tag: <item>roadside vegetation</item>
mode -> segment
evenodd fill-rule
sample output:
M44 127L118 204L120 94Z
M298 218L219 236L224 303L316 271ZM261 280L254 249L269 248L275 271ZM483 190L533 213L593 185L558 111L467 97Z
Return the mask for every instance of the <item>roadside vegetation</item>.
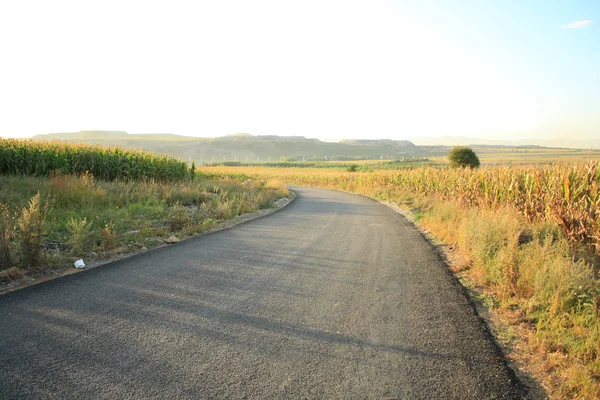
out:
M461 168L421 168L399 171L352 172L316 169L228 168L224 167L202 168L203 172L214 177L280 179L288 183L339 189L368 195L412 211L417 223L445 248L453 270L468 285L482 295L501 327L497 332L504 344L512 350L509 356L536 378L552 398L600 398L600 191L600 166L597 162L544 166Z
M22 278L24 274L35 275L71 265L74 258L87 257L106 260L118 254L142 250L164 243L173 235L176 240L204 232L212 228L219 222L244 214L272 207L276 200L289 196L286 186L276 181L241 181L230 178L209 179L197 173L185 163L171 158L98 147L45 144L25 141L1 140L0 145L0 251L0 283ZM102 179L89 172L87 168L97 173Z

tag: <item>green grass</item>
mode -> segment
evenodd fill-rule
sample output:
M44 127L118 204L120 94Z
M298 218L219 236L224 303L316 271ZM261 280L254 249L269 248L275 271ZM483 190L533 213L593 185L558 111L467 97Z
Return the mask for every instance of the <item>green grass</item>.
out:
M67 264L68 257L86 255L93 251L98 253L100 257L108 257L114 254L114 249L124 252L154 243L171 235L182 237L204 232L220 220L270 207L272 202L289 194L285 185L256 181L250 184L232 179L218 179L210 180L202 178L174 182L110 181L95 179L89 174L77 175L59 175L48 177L0 176L0 207L4 209L2 221L3 234L0 238L0 253L11 252L9 257L4 257L0 254L0 260L11 260L0 266L0 270L15 266L33 272ZM1 246L7 242L4 237L17 237L7 246ZM37 248L45 249L41 254L34 254ZM44 212L45 203L49 208Z

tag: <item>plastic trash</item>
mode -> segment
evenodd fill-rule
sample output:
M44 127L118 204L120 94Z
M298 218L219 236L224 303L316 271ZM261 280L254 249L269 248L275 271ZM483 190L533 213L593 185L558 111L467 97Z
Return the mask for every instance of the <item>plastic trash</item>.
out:
M74 262L75 269L76 268L80 268L78 269L85 268L84 260L80 259Z

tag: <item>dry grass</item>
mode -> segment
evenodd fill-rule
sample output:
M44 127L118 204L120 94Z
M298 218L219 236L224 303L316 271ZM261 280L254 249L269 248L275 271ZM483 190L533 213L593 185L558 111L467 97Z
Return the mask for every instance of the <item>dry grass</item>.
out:
M0 283L4 283L23 278L24 276L23 272L18 268L16 267L13 267L3 270L0 271Z
M42 251L42 240L46 218L50 208L48 201L42 203L40 199L40 194L39 192L30 199L27 207L23 207L17 223L19 230L18 238L19 240L22 262L27 269L37 269L41 267L43 254Z
M78 257L83 257L89 250L92 245L92 239L91 235L92 223L87 221L86 216L81 219L72 217L67 220L66 225L68 233L68 238L67 242L71 247L72 254Z

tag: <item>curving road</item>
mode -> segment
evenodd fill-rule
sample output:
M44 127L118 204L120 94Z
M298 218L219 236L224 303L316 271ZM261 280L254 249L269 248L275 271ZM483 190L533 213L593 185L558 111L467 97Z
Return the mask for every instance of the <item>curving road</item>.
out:
M301 399L385 399L454 398L458 399L521 398L525 396L464 294L429 245L407 221L383 205L360 196L333 191L297 187L298 199L277 214L101 267L0 296L0 399L49 398L118 398L263 399L280 398Z

